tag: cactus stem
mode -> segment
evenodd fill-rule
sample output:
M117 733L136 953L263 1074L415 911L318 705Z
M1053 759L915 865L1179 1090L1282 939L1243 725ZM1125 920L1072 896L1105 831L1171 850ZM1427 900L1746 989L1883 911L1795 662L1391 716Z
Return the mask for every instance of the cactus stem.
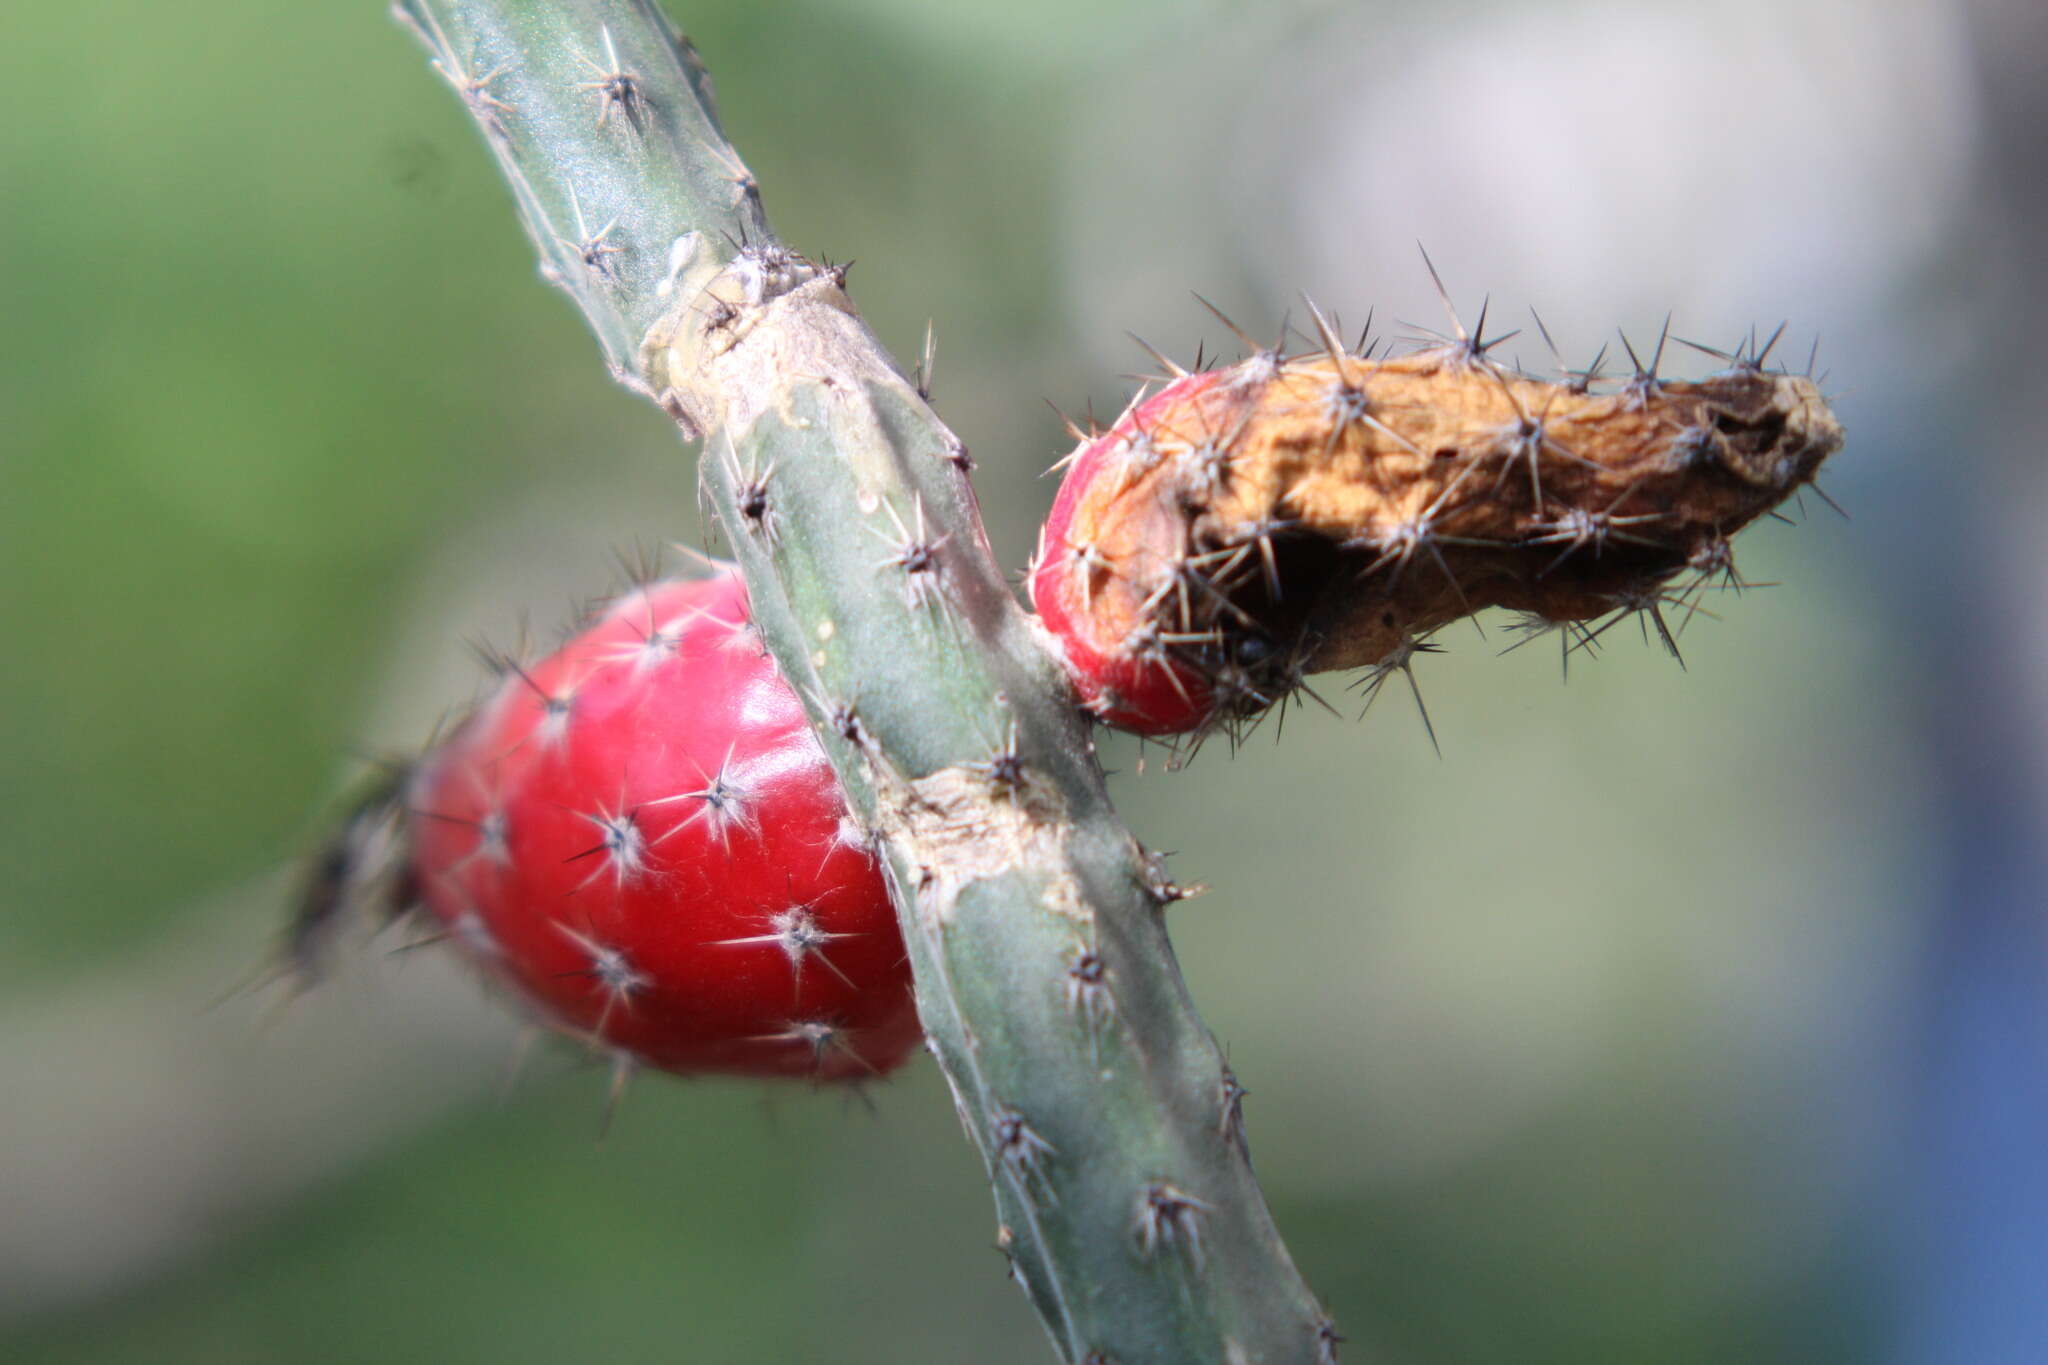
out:
M769 229L751 173L723 138L701 63L649 0L399 0L502 166L549 279L569 293L593 326L612 372L706 442L701 491L747 577L753 619L823 736L852 808L840 836L879 847L915 972L919 1012L967 1133L985 1159L1003 1230L998 1241L1066 1361L1306 1364L1327 1357L1323 1313L1293 1268L1238 1146L1217 1136L1236 1111L1219 1046L1191 1007L1158 912L1187 895L1117 822L1071 688L992 561L965 476L973 458L927 406L936 362L930 332L913 380L886 356L845 297L846 267L814 264L781 245ZM729 820L744 814L744 775L706 775L696 819ZM831 1019L796 1019L774 1036L824 1062L846 1043ZM1152 471L1159 453L1145 437L1132 442L1133 461Z

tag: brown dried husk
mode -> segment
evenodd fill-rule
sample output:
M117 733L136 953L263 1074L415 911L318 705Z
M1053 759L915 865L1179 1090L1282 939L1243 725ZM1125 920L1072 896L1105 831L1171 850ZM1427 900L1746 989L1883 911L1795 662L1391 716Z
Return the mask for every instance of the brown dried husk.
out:
M1183 639L1182 655L1215 676L1251 668L1242 690L1255 710L1306 672L1381 664L1425 632L1491 605L1557 622L1586 620L1667 601L1672 578L1690 571L1689 589L1733 572L1728 538L1793 494L1842 443L1842 429L1811 379L1741 364L1698 381L1639 376L1603 391L1585 381L1551 382L1497 366L1479 348L1463 343L1381 360L1321 352L1284 361L1259 355L1205 383L1186 383L1186 401L1134 411L1116 428L1123 442L1151 443L1152 459L1101 461L1069 533L1096 550L1089 590L1109 636L1148 624Z

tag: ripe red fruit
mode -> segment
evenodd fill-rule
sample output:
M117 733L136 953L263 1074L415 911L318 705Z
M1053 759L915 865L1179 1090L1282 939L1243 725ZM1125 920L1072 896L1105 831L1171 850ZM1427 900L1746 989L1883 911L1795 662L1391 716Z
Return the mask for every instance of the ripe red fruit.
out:
M839 786L799 702L750 628L744 582L729 569L708 579L662 582L624 596L563 649L531 668L512 668L499 692L421 766L410 795L411 874L421 900L457 943L553 1025L631 1060L671 1071L852 1081L897 1067L920 1041L906 957L881 870L844 805Z

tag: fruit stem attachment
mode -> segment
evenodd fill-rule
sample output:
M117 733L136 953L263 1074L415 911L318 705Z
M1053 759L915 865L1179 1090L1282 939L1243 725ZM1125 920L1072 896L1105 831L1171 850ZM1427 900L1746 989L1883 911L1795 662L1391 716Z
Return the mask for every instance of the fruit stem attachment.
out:
M1076 1365L1329 1361L1336 1336L1284 1249L1250 1169L1239 1120L1242 1092L1179 977L1160 912L1181 894L1112 812L1087 728L1034 623L1016 604L989 550L968 477L968 455L855 314L840 271L797 257L770 234L751 175L723 137L696 54L647 0L402 0L398 7L478 124L507 177L549 279L569 291L592 325L618 378L663 404L689 436L702 436L701 486L747 577L757 623L819 730L857 817L880 843L914 970L922 1022L996 1192L1000 1244L1064 1358Z

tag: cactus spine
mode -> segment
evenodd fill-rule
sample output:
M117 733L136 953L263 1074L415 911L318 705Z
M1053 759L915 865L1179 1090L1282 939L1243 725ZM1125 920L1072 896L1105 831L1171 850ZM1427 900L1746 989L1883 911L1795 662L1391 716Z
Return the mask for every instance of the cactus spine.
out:
M751 175L721 134L703 66L650 0L400 0L398 6L486 136L542 258L542 273L579 303L619 380L659 401L703 447L700 485L746 574L758 624L821 732L854 810L880 842L912 960L922 1021L996 1192L1000 1244L1068 1362L1321 1362L1333 1358L1335 1333L1288 1258L1250 1170L1239 1123L1242 1092L1187 997L1160 916L1179 891L1113 815L1085 725L1030 619L1016 606L988 549L969 482L967 455L853 312L841 274L790 253L770 234Z

